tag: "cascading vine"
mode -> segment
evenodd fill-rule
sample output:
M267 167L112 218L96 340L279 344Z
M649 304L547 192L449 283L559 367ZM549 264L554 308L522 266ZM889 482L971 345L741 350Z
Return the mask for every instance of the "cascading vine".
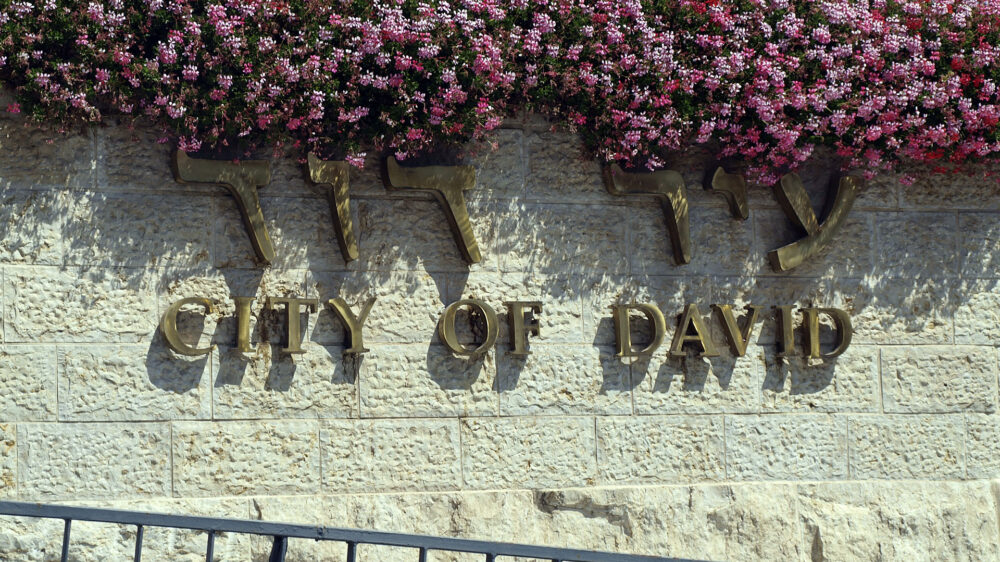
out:
M59 129L114 113L149 119L183 150L233 152L271 146L340 157L360 166L367 150L389 151L399 159L479 139L518 111L535 111L581 132L589 149L600 159L630 167L663 168L665 155L693 144L708 144L719 157L746 161L750 178L770 184L805 161L818 146L834 150L847 166L873 173L908 160L931 162L941 171L968 162L994 161L1000 150L1000 0L628 0L296 1L262 0L88 0L0 1L0 80L17 98L6 109Z

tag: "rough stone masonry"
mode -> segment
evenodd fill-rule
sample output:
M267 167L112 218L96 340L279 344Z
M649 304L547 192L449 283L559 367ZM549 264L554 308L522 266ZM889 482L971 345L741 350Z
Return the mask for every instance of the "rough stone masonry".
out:
M979 560L1000 558L1000 428L997 415L1000 330L1000 183L922 174L916 186L903 187L893 175L868 183L838 239L822 255L786 274L771 271L765 253L797 237L768 189L751 190L749 221L731 219L724 200L699 189L709 159L697 153L674 164L687 177L694 253L690 265L674 266L662 212L654 198L608 196L597 164L581 158L577 138L526 119L494 135L499 148L474 157L478 185L466 194L483 262L468 267L457 251L438 204L427 196L385 191L373 160L350 180L361 257L345 265L333 234L329 207L293 160L273 160L273 181L259 193L277 255L271 268L257 267L235 203L221 188L173 182L169 149L149 131L112 125L54 139L6 115L0 119L0 264L2 312L0 495L10 499L356 527L719 560ZM669 358L666 344L650 359L616 359L612 303L652 302L671 315L689 303L776 303L844 308L854 324L854 341L844 355L815 364L777 356L774 320L764 313L745 357L733 357L713 321L720 358ZM442 345L435 328L445 306L462 298L478 298L498 309L508 300L542 300L541 329L526 358L507 354L509 335L502 322L497 347L476 359L455 356ZM280 354L281 319L262 312L263 297L343 298L353 306L378 298L365 325L365 356L343 361L344 329L329 307L303 317L303 355ZM1 520L0 558L48 561L58 552L62 523ZM196 295L219 303L213 314L182 325L187 338L218 346L205 357L173 355L156 326L170 303ZM135 528L77 523L71 556L82 561L130 557ZM203 559L203 535L149 529L145 539L149 559ZM233 294L254 296L253 354L236 350ZM220 560L265 560L270 543L226 535L215 542ZM332 559L343 545L291 541L289 560ZM819 161L806 172L818 208L831 168ZM360 551L364 560L416 559L413 552L371 548Z

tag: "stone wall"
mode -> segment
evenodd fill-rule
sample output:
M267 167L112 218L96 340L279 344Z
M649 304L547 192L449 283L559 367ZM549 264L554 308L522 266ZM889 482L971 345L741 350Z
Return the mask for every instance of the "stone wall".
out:
M173 182L169 150L148 131L113 125L54 139L7 116L0 123L0 259L2 317L0 497L11 499L368 528L718 560L857 560L996 559L1000 551L1000 427L997 414L1000 329L1000 183L927 175L908 188L889 175L869 184L833 246L794 272L774 274L765 253L796 238L769 189L753 188L749 221L732 220L723 200L699 188L709 160L697 153L675 163L688 180L694 259L675 267L663 215L655 198L608 196L596 164L581 158L577 138L528 122L496 133L497 148L474 157L478 180L468 202L484 261L470 268L461 260L438 205L431 198L385 191L371 162L351 177L352 206L362 257L346 265L336 244L328 205L293 160L274 160L274 179L260 194L278 257L270 268L257 267L235 203L221 188ZM652 358L630 362L616 359L611 304L655 301L671 320L686 303L837 306L850 312L856 333L847 354L818 364L776 356L774 313L763 314L746 357L732 356L713 317L721 358L668 358L665 344ZM445 305L464 297L481 298L501 311L507 300L540 300L542 331L526 360L509 355L506 327L495 350L474 361L455 356L441 344L435 328ZM364 332L369 354L345 361L343 328L328 307L306 317L304 355L282 355L280 318L259 311L265 296L343 297L351 304L378 297ZM214 315L182 325L188 337L219 346L205 357L176 357L157 327L167 305L188 296L209 296L220 305ZM61 522L0 521L0 550L4 559L48 560L58 553ZM134 528L79 523L74 526L74 559L125 559L131 554ZM205 536L149 529L147 559L202 559ZM233 295L255 295L254 354L236 351ZM216 544L221 560L266 559L266 542L225 535ZM333 559L345 547L292 541L290 560ZM804 174L820 209L829 171L821 162ZM400 559L415 553L365 548L364 560Z

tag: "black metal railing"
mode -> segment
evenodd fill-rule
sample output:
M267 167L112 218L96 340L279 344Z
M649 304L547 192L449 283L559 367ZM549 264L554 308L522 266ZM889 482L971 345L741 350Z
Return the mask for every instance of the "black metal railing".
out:
M695 562L690 560L538 546L519 544L327 527L321 527L249 520L202 517L6 501L0 501L0 516L11 516L56 519L65 521L60 560L68 561L72 521L83 521L129 525L137 527L134 561L139 562L142 555L144 527L162 527L202 531L206 533L206 561L213 562L215 537L219 533L230 533L269 536L273 538L269 562L284 562L290 538L346 542L346 562L356 562L357 545L364 544L417 548L419 562L426 562L428 551L475 553L484 555L486 562L494 562L497 556L511 556L532 558L557 562Z

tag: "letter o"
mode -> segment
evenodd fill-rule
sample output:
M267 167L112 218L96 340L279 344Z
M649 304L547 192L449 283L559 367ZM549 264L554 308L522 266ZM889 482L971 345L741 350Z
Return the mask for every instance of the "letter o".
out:
M483 354L495 345L498 334L498 320L495 310L486 303L478 299L464 299L453 303L446 308L439 323L439 335L444 344L455 354L474 357ZM455 325L457 312L463 305L478 311L483 315L486 325L486 338L481 344L474 348L470 348L463 345L458 341Z

